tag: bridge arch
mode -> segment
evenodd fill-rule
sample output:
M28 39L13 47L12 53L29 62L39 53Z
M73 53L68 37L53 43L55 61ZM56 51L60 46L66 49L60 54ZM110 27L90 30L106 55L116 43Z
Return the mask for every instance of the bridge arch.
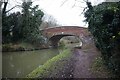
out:
M50 43L50 45L51 43L53 47L57 47L58 45L59 40L64 37L67 36L77 36L83 43L82 37L85 36L86 36L87 32L88 34L87 28L76 26L61 26L59 27L47 28L43 30L42 29L42 34L47 38Z
M78 38L79 38L79 36L70 34L65 34L67 35L63 34L65 35L60 34L62 35L55 35L50 38L49 41L52 47L58 47L58 44L60 40L64 37L69 36L74 36ZM81 40L80 39L80 41L81 41Z

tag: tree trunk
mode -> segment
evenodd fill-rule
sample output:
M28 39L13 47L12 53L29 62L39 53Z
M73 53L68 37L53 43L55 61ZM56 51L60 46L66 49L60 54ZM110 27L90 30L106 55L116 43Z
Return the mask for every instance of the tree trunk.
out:
M8 2L4 2L4 6L2 12L3 15L6 14L6 9Z

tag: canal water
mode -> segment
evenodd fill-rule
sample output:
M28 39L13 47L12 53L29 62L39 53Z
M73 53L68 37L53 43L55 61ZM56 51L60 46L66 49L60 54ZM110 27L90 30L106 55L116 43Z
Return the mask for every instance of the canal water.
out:
M23 78L32 71L38 67L44 64L46 61L59 54L59 53L58 49L43 49L45 50L30 51L14 52L6 52L2 53L2 74L3 78Z

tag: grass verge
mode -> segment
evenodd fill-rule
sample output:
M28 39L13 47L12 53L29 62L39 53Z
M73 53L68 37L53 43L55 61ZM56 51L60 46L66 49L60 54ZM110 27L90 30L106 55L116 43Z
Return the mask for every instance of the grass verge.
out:
M111 72L107 67L106 65L105 67L104 60L103 61L102 57L97 57L94 62L91 68L91 69L93 73L94 74L95 74L97 78L110 78L115 76L111 73Z
M60 61L70 57L71 53L69 49L66 49L58 55L49 60L43 65L39 67L34 70L29 74L25 77L30 78L35 78L39 77L43 78L50 75L51 73L52 70L54 73L54 69L56 69L56 63L58 68L63 66L61 62L61 64L58 64L59 62ZM63 64L64 64L64 63L63 62Z

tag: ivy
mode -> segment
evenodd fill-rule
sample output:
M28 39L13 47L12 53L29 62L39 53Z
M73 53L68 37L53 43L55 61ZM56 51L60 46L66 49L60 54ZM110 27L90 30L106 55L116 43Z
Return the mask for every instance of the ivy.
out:
M96 46L101 52L103 57L106 62L107 65L114 70L115 70L115 73L119 73L119 74L116 74L120 76L120 72L119 72L120 68L116 66L120 66L120 63L119 63L115 61L120 61L120 59L116 58L118 55L120 58L120 2L116 2L112 3L107 2L105 3L106 2L103 3L96 6L92 6L91 4L86 4L88 5L88 9L85 13L86 21L87 21L89 25L88 28L89 30L93 35L95 42ZM111 65L112 63L112 67L110 67Z

